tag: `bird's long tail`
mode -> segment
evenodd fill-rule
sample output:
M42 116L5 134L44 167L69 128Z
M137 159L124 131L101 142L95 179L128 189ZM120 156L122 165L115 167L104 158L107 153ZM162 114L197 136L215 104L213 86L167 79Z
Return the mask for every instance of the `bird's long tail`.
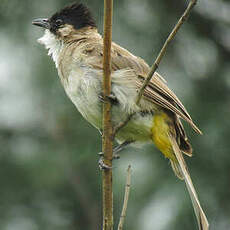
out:
M184 180L184 176L179 164L178 163L176 160L172 160L170 159L171 166L175 174L179 179Z
M196 192L194 187L185 162L182 152L190 156L191 156L192 150L185 133L181 124L178 120L173 119L163 112L159 112L154 115L153 121L152 134L152 138L154 142L157 147L166 157L170 159L171 165L173 170L177 177L185 181L193 206L197 220L199 228L199 230L208 230L209 226L207 219L202 209Z
M171 162L172 167L174 171L178 177L185 180L186 186L188 190L193 206L197 220L199 228L199 230L208 230L209 228L209 224L205 215L204 211L203 211L201 206L195 189L192 182L187 166L184 159L181 151L178 145L176 140L173 136L169 134L169 139L176 158L176 162L175 160L170 160Z

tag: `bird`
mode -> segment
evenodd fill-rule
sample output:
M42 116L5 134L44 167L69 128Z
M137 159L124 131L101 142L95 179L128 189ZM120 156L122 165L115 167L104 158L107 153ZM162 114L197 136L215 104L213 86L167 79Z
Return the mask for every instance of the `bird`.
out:
M183 177L168 137L169 132L174 137L181 151L188 156L192 156L192 148L180 119L187 121L196 132L200 134L202 133L194 123L191 117L177 96L169 89L165 80L157 71L145 90L139 106L136 105L136 97L150 69L149 65L141 58L134 55L130 52L112 41L111 54L111 95L109 98L112 104L112 121L113 127L130 115L134 114L126 126L117 133L116 140L120 146L115 149L120 149L127 145L137 146L147 143L153 143L170 161L175 174L182 180ZM102 89L103 71L103 38L98 32L96 23L88 7L81 3L75 3L65 7L48 18L41 18L33 20L32 24L38 26L45 28L45 34L37 40L48 49L48 53L52 58L57 68L59 77L67 95L85 119L100 131L102 130L102 115L103 93Z
M131 145L135 147L141 146L147 143L153 143L170 162L175 175L180 179L185 180L194 208L199 226L199 229L208 229L208 222L199 202L184 160L182 153L190 157L192 156L192 148L187 136L181 120L185 121L199 134L203 134L192 119L185 107L172 90L170 90L165 79L156 71L153 77L145 89L139 104L135 104L138 93L144 82L150 69L149 65L141 58L133 54L113 41L111 45L111 95L106 98L103 95L102 83L103 81L103 37L99 34L96 23L89 8L81 3L76 2L61 9L48 18L39 18L32 21L33 25L41 27L45 29L43 36L37 41L45 46L53 60L57 69L60 80L68 97L85 119L101 132L103 127L102 126L103 115L102 111L105 100L109 100L112 105L112 125L114 127L130 116L130 119L124 127L118 131L115 137L118 145L113 151L117 153L125 147Z

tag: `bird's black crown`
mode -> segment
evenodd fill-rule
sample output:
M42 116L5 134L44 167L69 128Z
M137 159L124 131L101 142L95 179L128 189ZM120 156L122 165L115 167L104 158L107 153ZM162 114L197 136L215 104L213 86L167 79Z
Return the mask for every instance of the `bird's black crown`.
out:
M67 6L56 13L49 19L50 25L50 31L54 33L56 32L58 28L65 24L73 25L74 29L79 29L87 26L96 27L96 25L95 21L92 16L91 13L87 7L81 3L74 3L73 5Z

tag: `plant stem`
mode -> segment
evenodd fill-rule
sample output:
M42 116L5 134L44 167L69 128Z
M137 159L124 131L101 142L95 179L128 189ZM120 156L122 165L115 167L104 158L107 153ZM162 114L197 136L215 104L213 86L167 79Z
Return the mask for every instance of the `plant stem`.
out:
M123 230L124 221L126 216L127 208L129 197L131 182L131 165L129 165L127 171L127 177L125 189L124 201L122 211L120 218L119 224L118 226L118 230Z
M113 202L112 181L112 152L113 142L112 137L113 133L111 121L111 103L106 99L104 104L103 102L103 129L102 146L102 150L104 154L104 163L111 168L103 170L102 178L103 200L103 230L113 230ZM105 98L111 94L111 52L112 30L112 18L113 4L113 0L104 0L104 36L103 59L103 89Z

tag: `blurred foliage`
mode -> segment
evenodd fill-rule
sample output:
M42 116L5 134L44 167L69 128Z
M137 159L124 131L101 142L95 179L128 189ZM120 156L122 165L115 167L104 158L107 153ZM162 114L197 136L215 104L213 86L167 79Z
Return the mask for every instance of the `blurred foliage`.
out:
M35 18L50 15L68 3L64 0L36 1L23 0L19 1L0 0L0 11L0 105L0 230L7 230L80 230L91 230L100 229L101 219L101 176L97 164L98 157L96 153L101 150L101 139L97 131L82 118L65 94L59 81L55 67L46 50L35 41L42 35L42 30L31 26L31 21ZM196 122L203 131L204 136L197 136L186 126L194 149L194 157L187 160L189 167L203 207L206 211L212 229L230 229L230 182L229 178L230 168L230 130L230 69L229 65L230 55L230 4L228 0L203 0L198 3L189 20L178 34L161 65L159 71L167 80L169 85L183 102ZM114 166L114 205L115 223L117 223L122 204L127 165L131 163L133 171L131 194L125 228L135 230L196 229L196 223L191 204L183 182L177 180L170 168L167 160L151 145L141 149L128 148ZM151 64L159 51L167 35L183 11L188 1L148 0L120 0L114 2L113 40L144 59ZM103 1L89 0L84 2L91 8L98 23L99 31L102 32L103 10Z

